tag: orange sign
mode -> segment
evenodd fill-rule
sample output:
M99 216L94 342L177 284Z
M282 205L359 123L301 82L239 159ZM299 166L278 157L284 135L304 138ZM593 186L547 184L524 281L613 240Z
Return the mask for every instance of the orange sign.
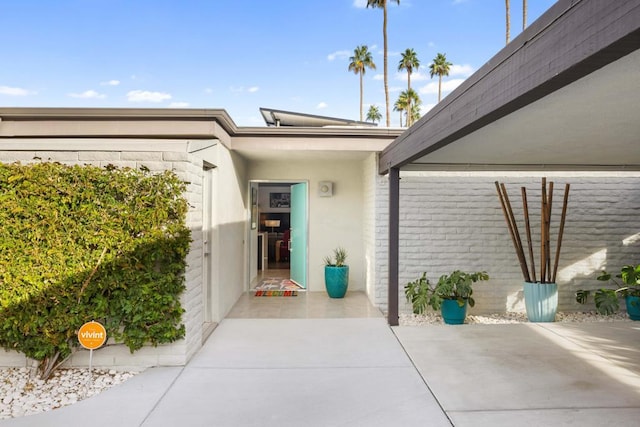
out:
M86 323L82 325L78 332L78 339L81 345L85 348L89 350L96 349L100 347L105 343L107 335L105 329L103 325L95 321L91 321Z

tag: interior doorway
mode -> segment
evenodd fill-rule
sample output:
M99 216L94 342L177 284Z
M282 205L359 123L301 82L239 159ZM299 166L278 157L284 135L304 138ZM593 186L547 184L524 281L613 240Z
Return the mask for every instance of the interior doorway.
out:
M307 182L293 181L251 181L250 185L251 197L251 258L251 285L252 289L266 279L286 279L292 281L303 289L307 286L308 187Z

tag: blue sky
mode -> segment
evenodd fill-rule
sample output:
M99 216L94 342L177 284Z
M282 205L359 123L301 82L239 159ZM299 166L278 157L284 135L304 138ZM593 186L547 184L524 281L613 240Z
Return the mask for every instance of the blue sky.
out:
M359 77L348 71L348 59L357 45L368 45L378 69L366 71L364 85L365 114L369 105L377 104L384 116L382 10L365 8L366 0L281 0L277 1L245 0L1 0L0 21L0 107L35 107L224 108L239 126L264 126L258 108L264 107L351 119L359 119ZM391 106L406 87L406 72L397 72L400 53L409 47L415 50L423 66L412 75L412 87L419 92L426 112L437 100L437 80L429 77L428 66L437 53L444 53L453 65L450 76L442 80L445 95L500 50L505 45L505 0L403 0L389 4L389 81ZM522 1L511 0L511 37L516 37L522 29ZM528 0L528 23L533 22L556 1L550 0ZM391 111L391 126L399 125L399 113Z

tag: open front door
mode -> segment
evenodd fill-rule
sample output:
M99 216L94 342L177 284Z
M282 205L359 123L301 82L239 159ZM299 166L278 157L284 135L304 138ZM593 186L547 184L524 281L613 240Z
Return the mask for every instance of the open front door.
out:
M291 203L290 224L291 232L289 244L290 246L290 279L303 288L307 288L307 226L308 222L307 183L299 183L291 186Z

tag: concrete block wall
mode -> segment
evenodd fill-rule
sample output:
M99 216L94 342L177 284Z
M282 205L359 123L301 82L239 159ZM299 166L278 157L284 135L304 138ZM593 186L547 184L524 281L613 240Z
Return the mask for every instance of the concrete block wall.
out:
M202 232L202 190L203 160L184 152L66 151L0 151L0 161L6 163L20 162L24 164L46 161L56 161L71 165L82 165L89 164L101 167L109 165L135 168L146 167L152 172L173 171L183 180L188 183L185 194L189 207L187 215L187 225L192 233L192 241L190 251L187 257L187 268L185 274L186 288L181 301L185 312L183 319L186 329L185 339L178 342L154 347L146 347L132 354L126 346L108 342L107 346L94 352L93 364L97 367L118 367L119 369L154 366L183 366L202 345L203 308L202 287L202 247L203 243ZM0 351L0 366L28 366L31 362L19 353ZM67 366L88 366L88 351L81 349L66 361Z
M461 173L406 173L401 174L400 195L400 298L401 312L410 312L410 305L405 302L403 285L419 277L424 270L432 280L456 269L467 271L487 270L492 280L475 285L476 306L471 313L523 311L522 275L493 181L505 182L523 240L526 245L520 190L521 185L527 188L537 274L539 280L540 190L542 176L555 183L551 236L552 258L555 254L564 184L571 183L568 209L557 279L559 287L559 309L563 311L577 311L594 308L577 304L574 299L576 289L601 287L595 278L602 268L616 272L622 265L639 262L640 236L640 176L637 172L619 173ZM381 193L377 210L380 220L376 228L376 238L380 249L376 263L380 269L376 279L376 300L381 308L386 309L387 279L384 268L387 264L387 209ZM378 188L386 190L384 183L379 182Z

